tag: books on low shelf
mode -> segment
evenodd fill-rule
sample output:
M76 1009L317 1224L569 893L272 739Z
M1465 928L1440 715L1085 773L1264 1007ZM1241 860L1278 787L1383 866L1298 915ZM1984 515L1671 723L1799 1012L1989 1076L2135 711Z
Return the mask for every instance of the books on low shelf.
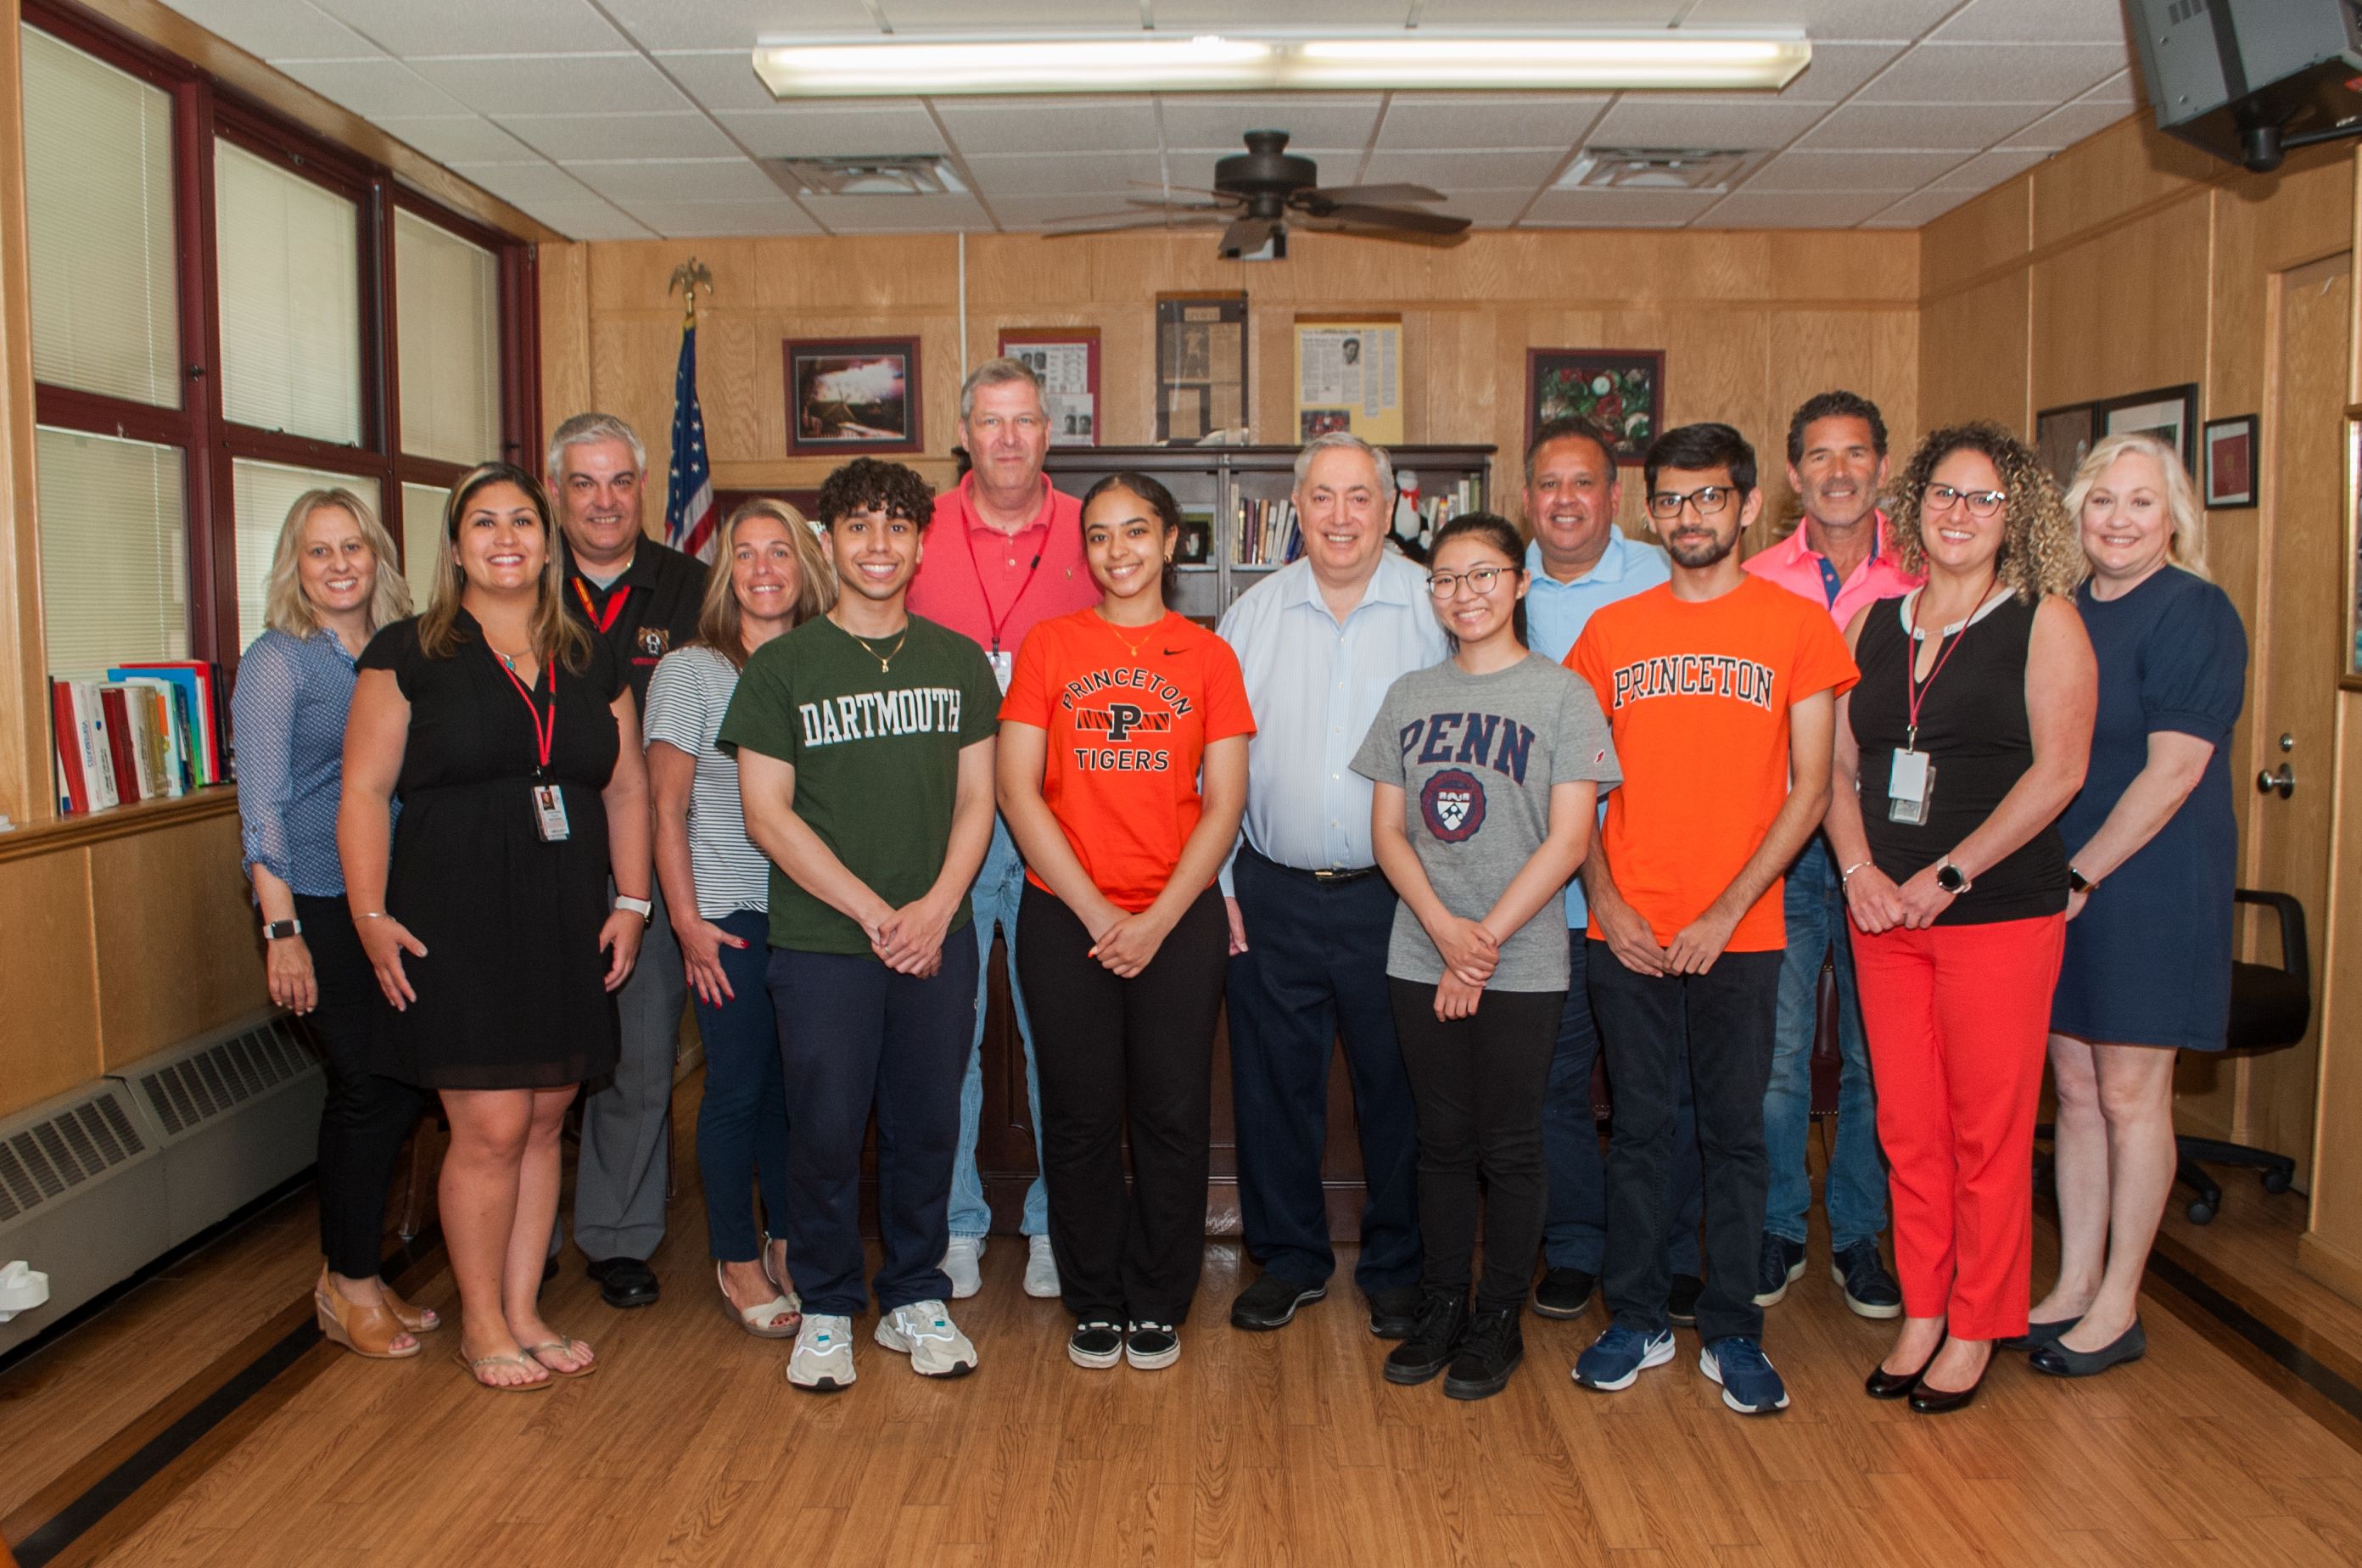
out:
M1275 567L1294 561L1302 552L1302 538L1296 508L1291 499L1261 500L1242 496L1235 500L1231 565L1242 567Z
M61 814L76 814L145 800L172 798L225 779L218 669L200 661L140 661L90 673L59 675L50 679L56 785Z

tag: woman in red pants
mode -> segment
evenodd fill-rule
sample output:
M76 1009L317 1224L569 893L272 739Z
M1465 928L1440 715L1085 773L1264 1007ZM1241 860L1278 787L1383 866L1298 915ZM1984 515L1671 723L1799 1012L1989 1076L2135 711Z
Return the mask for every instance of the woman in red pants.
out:
M2032 1137L2069 892L2066 855L2054 822L2084 779L2097 698L2094 655L2070 598L2085 565L2055 485L2025 444L1994 425L1940 428L1920 445L1890 502L1891 533L1905 572L1926 575L1924 588L1864 608L1849 630L1861 679L1838 703L1836 773L1827 826L1849 900L1863 1020L1879 1094L1878 1129L1891 1171L1905 1318L1899 1339L1865 1385L1872 1397L1905 1398L1923 1414L1959 1408L1974 1397L1996 1340L2025 1331L2030 1270Z

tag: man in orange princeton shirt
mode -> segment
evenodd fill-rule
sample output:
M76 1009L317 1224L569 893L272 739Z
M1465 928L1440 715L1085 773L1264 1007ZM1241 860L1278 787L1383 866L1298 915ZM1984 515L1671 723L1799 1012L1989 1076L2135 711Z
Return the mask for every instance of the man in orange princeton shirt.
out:
M973 639L985 650L1002 692L1007 692L1017 650L1034 624L1097 603L1098 593L1084 564L1079 502L1050 486L1043 472L1050 431L1038 375L1020 360L999 357L978 365L962 384L960 434L973 468L956 487L937 496L926 547L909 595L910 611ZM992 842L971 893L979 953L976 1031L962 1090L949 1218L950 1244L943 1265L957 1298L980 1289L979 1265L991 1220L975 1157L982 1108L981 1048L995 922L1008 940L1010 993L1022 1044L1039 1170L1041 1121L1032 1035L1013 960L1025 867L1004 823L996 817ZM1023 1286L1030 1296L1053 1298L1061 1293L1047 1236L1045 1187L1038 1175L1025 1196L1021 1229L1030 1242Z

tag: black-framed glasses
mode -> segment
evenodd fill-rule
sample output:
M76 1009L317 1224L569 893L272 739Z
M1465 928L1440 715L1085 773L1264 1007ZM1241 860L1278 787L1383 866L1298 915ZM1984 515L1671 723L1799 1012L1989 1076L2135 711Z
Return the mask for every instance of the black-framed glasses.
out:
M1707 485L1687 492L1658 491L1648 496L1647 509L1651 516L1662 521L1672 521L1679 517L1685 504L1694 507L1701 518L1719 517L1733 504L1738 493L1734 486Z
M1433 572L1427 580L1430 596L1439 601L1449 600L1455 595L1461 583L1464 581L1471 591L1480 596L1492 593L1501 576L1517 569L1486 565L1470 569L1462 572Z
M1930 483L1923 491L1923 511L1947 511L1957 505L1964 505L1970 514L1981 519L1988 519L1998 513L2006 502L2005 492L1998 491L1964 491L1948 484Z

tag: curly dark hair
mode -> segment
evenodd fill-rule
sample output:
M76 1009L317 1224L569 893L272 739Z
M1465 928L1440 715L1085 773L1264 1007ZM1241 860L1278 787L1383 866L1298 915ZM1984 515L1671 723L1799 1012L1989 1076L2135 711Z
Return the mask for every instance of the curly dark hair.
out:
M1920 502L1937 468L1952 453L1964 449L1978 451L1991 460L2003 480L2006 527L1995 567L1996 580L2030 603L2046 595L2071 593L2088 570L2074 522L2065 509L2056 482L2026 443L1997 424L1979 421L1938 428L1925 437L1885 499L1891 536L1904 570L1916 576L1927 569Z
M932 520L934 491L918 472L902 464L865 457L852 459L827 475L818 492L814 510L827 527L849 513L864 511L878 511L889 516L905 517L923 530Z
M1792 417L1786 439L1787 461L1793 466L1802 462L1805 436L1809 425L1822 419L1849 417L1861 419L1871 430L1875 451L1882 459L1889 454L1889 433L1877 403L1850 391L1835 390L1814 395L1799 406Z

